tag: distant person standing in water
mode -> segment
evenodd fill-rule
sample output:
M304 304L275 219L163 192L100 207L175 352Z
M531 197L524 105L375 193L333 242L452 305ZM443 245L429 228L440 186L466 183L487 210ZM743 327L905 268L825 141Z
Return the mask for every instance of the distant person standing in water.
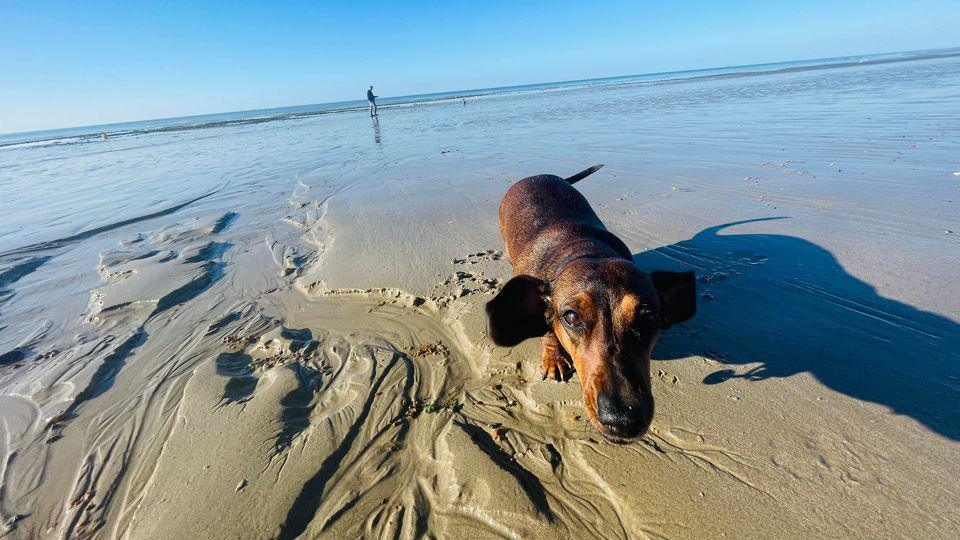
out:
M374 86L370 85L367 91L367 98L369 105L370 116L374 117L378 116L377 110L377 106L375 100L379 96L373 95L373 87Z

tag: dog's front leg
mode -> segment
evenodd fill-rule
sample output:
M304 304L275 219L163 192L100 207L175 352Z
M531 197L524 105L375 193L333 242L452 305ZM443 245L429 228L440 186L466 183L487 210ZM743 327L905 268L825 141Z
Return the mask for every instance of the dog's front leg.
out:
M549 332L541 338L542 344L542 355L541 372L543 381L550 377L557 381L565 381L569 379L575 370L573 363L556 336L553 332Z

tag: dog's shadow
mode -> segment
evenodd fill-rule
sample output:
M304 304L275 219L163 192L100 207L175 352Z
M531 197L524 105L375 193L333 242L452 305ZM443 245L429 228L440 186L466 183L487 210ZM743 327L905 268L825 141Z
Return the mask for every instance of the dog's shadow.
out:
M855 398L884 405L896 413L910 416L945 437L960 441L960 325L948 319L878 295L873 286L847 273L830 252L808 241L791 236L767 234L738 234L721 230L748 222L735 222L705 229L690 239L634 255L635 262L643 269L694 269L698 277L698 313L693 320L667 331L653 354L655 359L666 360L696 355L708 356L730 366L706 376L704 384L720 384L734 377L757 381L809 372L827 387Z

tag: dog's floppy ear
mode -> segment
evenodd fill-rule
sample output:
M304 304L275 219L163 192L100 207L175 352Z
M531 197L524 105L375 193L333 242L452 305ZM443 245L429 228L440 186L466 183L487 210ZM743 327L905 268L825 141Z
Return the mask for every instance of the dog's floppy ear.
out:
M488 321L488 334L498 346L514 346L528 338L541 336L549 330L545 315L547 309L546 298L548 286L546 282L528 275L518 275L508 281L494 298L485 305Z
M696 313L696 283L693 271L682 272L656 271L651 274L651 278L659 296L661 309L661 326L664 330L674 324L681 323L691 318Z

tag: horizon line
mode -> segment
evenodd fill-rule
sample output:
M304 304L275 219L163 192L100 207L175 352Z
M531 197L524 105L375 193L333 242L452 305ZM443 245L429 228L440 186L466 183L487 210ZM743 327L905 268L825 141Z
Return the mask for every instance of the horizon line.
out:
M471 97L471 93L510 89L536 85L555 85L595 81L625 79L660 75L681 74L724 69L753 68L800 62L824 62L852 58L860 56L866 57L903 54L935 53L952 51L960 55L960 46L942 48L855 54L840 56L775 61L750 64L718 66L667 71L660 71L632 74L524 83L456 90L449 90L384 97L380 95L379 99L400 100L407 98L426 97L435 95L463 93L465 97ZM363 103L362 99L297 104L213 112L154 118L145 118L94 124L86 124L17 132L0 132L0 137L38 134L65 130L101 128L143 122L153 122L188 119L207 116L264 112L272 110L327 105L325 106L356 102Z

